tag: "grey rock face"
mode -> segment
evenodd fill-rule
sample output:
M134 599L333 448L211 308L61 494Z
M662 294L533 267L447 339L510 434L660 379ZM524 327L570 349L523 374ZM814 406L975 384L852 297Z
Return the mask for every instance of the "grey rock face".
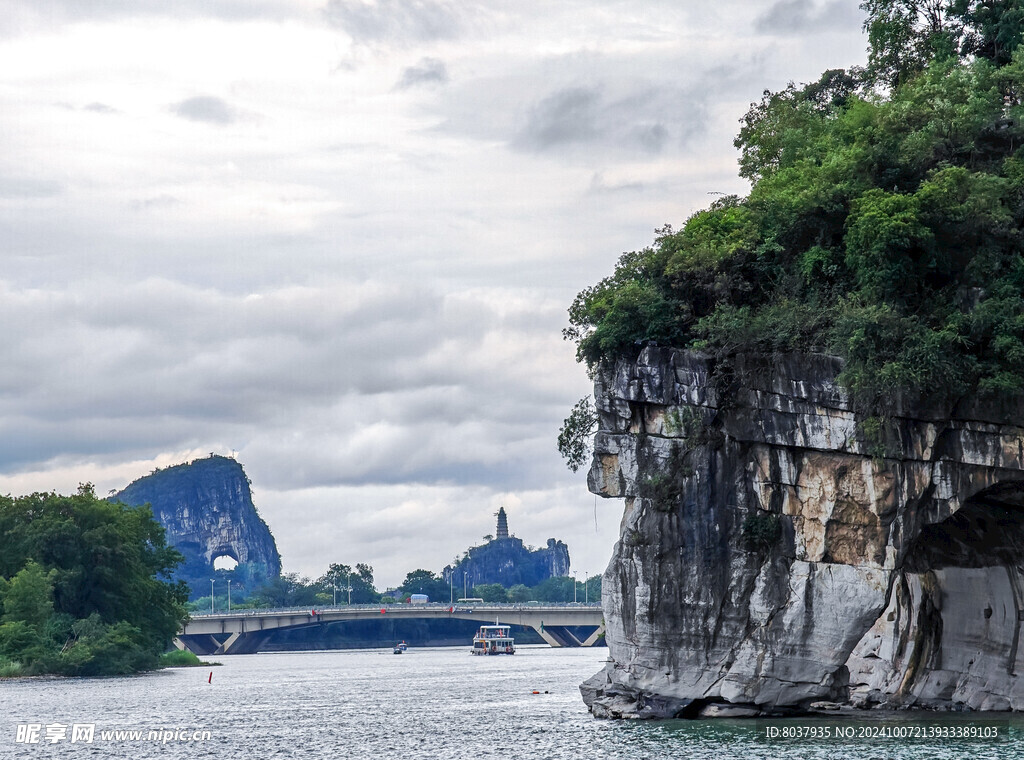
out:
M1019 400L988 405L968 400L951 412L901 400L883 451L860 436L852 403L835 381L840 360L822 355L791 356L772 365L754 358L736 360L730 384L714 382L710 363L699 354L649 346L635 362L622 361L596 375L595 396L600 422L588 484L595 494L626 499L620 537L602 582L610 664L580 689L595 716L643 717L652 703L679 707L688 714L731 715L741 705L750 713L808 708L814 703L1024 710L1024 653L1019 652L1024 603L1024 404Z
M281 560L273 537L253 504L249 482L241 465L233 459L212 455L207 458L157 471L135 481L111 499L133 505L150 504L155 517L165 528L167 542L184 555L185 561L175 574L176 579L185 580L193 588L193 597L207 594L215 558L227 555L237 560L236 577L254 586L280 574Z

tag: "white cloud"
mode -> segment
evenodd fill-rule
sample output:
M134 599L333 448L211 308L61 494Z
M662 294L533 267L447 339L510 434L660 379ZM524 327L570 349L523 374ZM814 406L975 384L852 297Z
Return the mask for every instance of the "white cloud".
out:
M537 2L524 3L371 0L149 3L15 2L0 26L0 134L0 239L4 240L0 304L0 490L70 489L88 479L103 493L159 467L200 454L236 452L254 482L258 506L282 544L286 566L315 576L331 561L371 561L391 584L415 566L437 569L493 527L490 513L507 502L514 531L536 545L553 536L568 541L576 568L597 570L611 551L620 506L601 501L598 533L583 477L566 472L554 447L558 425L589 382L559 334L574 294L609 273L619 253L649 244L656 226L679 222L709 201L708 191L743 192L731 143L740 116L762 91L864 58L859 24L836 25L833 3ZM769 21L808 7L815 34L782 38Z

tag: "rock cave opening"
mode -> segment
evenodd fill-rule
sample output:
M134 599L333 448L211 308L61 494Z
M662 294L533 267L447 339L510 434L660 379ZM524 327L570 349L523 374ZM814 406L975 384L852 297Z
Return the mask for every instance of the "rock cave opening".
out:
M213 559L212 564L214 570L232 571L238 566L239 562L232 552L228 551L218 550Z
M1024 653L1020 652L1021 625L1024 614L1024 483L1010 482L986 488L965 501L960 510L944 520L923 527L909 547L902 567L896 574L889 604L876 626L875 652L893 665L884 678L864 678L895 702L925 705L931 703L961 704L972 709L1018 709L1024 697Z

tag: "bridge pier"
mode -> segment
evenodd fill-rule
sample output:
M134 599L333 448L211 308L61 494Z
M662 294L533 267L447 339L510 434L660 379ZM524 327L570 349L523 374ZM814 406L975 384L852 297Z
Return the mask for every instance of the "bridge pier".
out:
M539 628L534 628L544 640L546 642L553 647L559 647L563 646L561 641L550 633L549 630L542 626Z
M581 646L586 647L592 647L605 635L605 627L603 623L597 627L591 635L582 642Z
M229 636L213 653L215 655L227 654L232 653L231 650L235 643L241 639L243 634L240 632L232 632Z
M579 635L581 626L550 626L542 623L538 626L531 626L551 647L592 647L598 642L605 631L603 622L581 639Z

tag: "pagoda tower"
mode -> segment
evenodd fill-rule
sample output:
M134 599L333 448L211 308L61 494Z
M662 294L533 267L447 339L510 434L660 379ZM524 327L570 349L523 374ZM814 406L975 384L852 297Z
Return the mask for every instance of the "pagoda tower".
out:
M509 538L509 535L506 512L502 506L497 514L497 525L496 538L498 539Z

